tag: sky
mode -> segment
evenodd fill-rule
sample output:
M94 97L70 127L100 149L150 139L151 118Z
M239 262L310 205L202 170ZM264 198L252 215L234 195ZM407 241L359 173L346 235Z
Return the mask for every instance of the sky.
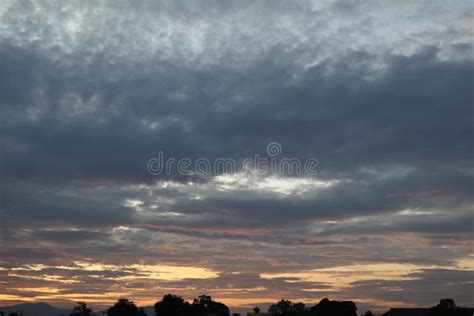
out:
M153 304L169 291L189 299L204 293L233 307L263 304L283 298L317 304L321 298L356 301L362 307L378 309L401 306L432 306L445 297L453 298L458 305L474 305L474 259L473 236L474 176L473 162L474 4L468 1L126 1L0 1L0 305L41 301L68 308L81 299L100 309L125 296L142 305ZM285 157L306 167L296 173L243 163L256 155L279 164ZM235 169L198 172L196 161L214 162L220 159L235 162ZM161 173L150 166L185 159L185 172L175 165ZM303 163L313 161L311 171Z

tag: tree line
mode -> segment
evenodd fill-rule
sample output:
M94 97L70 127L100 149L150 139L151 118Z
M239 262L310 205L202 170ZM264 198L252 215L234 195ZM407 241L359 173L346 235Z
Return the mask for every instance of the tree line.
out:
M181 297L167 293L163 298L154 305L155 315L158 316L230 316L229 308L223 303L213 301L211 297L206 295L202 295L194 299L192 303L187 302ZM112 306L107 311L107 316L147 316L147 315L143 307L137 307L133 301L125 298L121 298ZM91 308L84 302L77 302L69 316L92 316L93 312Z
M154 308L155 315L147 315L150 316L230 316L229 308L225 304L214 301L209 295L202 295L195 299L190 303L186 301L181 297L173 294L167 294L159 301L155 303ZM351 301L332 301L326 298L313 306L307 306L302 303L294 303L288 300L281 300L268 308L268 315L273 316L357 316L357 307L355 303ZM107 316L147 316L144 308L136 306L134 302L125 298L121 298L112 306L107 311ZM428 311L429 316L460 316L471 315L471 309L457 307L452 299L442 299L438 305L431 307ZM92 316L94 311L84 302L77 302L69 316ZM256 306L253 310L256 315L260 314L260 308ZM363 314L369 316L375 315L372 312L368 311ZM232 316L241 316L237 313Z

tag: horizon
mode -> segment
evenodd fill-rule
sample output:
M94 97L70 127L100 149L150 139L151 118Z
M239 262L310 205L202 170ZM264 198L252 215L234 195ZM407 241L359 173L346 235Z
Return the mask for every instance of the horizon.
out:
M223 303L228 306L230 310L230 315L236 312L241 313L252 312L255 307L260 307L261 312L265 312L273 304L278 303L275 301L273 302L268 302L247 306L233 306ZM68 308L66 305L58 306L53 303L50 303L39 301L33 302L24 302L17 304L6 306L0 306L0 308L9 308L21 305L31 305L42 304L62 310L68 310L72 311L77 302L70 301L70 306ZM390 306L380 310L371 310L371 312L378 313L386 312L394 308L430 308L436 306L441 300L429 306ZM117 299L109 305L100 305L100 308L94 308L94 304L87 304L93 313L101 313L105 312L119 300ZM161 300L160 298L150 305L141 305L132 299L129 300L134 303L135 303L138 308L150 309L150 308L154 309L154 304ZM357 305L357 313L360 314L368 310L361 308L357 302L353 302ZM304 303L307 307L313 306L319 303L322 299L316 302ZM455 305L458 307L474 309L474 307ZM188 303L192 303L194 298L184 301ZM216 302L222 302L218 299L212 299ZM296 301L288 300L294 303L299 303ZM362 306L366 306L363 303ZM123 299L124 297L119 298Z
M460 306L474 306L474 93L474 1L448 1L251 1L182 0L28 1L3 0L0 9L0 305L36 300L61 304L80 300L103 307L124 296L143 306L157 300L156 293L178 293L187 299L206 293L222 303L238 308L284 298L310 304L326 297L357 302L363 309L382 310L388 306L433 306L441 298L450 297Z

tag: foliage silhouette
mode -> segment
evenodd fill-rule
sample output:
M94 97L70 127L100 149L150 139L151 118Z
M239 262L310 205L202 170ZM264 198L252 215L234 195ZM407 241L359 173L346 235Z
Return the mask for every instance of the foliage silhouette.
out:
M172 294L166 294L161 301L157 302L154 306L156 316L186 316L190 314L191 308L189 303L185 302L183 298Z
M146 316L145 312L142 308L138 308L134 303L134 302L125 298L120 298L113 306L108 309L107 314L109 316Z
M182 298L171 294L166 294L163 299L155 304L155 310L156 316L230 316L229 308L225 304L213 301L211 297L206 295L202 295L197 298L196 297L191 305Z
M230 316L230 312L228 307L222 303L213 301L211 297L206 295L202 295L192 301L191 310L194 314L193 315L199 316L203 315L222 316Z
M268 313L272 316L295 316L306 315L307 310L306 309L305 305L302 303L292 303L291 301L287 300L281 300L275 304L270 306L268 310Z
M282 300L273 305L269 307L268 311L271 316L335 316L333 315L342 316L357 316L357 308L355 303L351 301L331 301L327 299L324 299L318 304L308 308L302 303L293 303L287 300Z
M70 314L70 316L90 316L92 313L92 309L87 306L87 303L80 301L81 302L77 302L72 311Z
M357 316L357 308L355 303L351 301L331 301L326 298L322 300L321 299L320 303L310 308L310 312L309 315L313 316L331 316L335 315L342 316Z
M439 304L429 309L429 315L432 316L471 316L473 313L472 309L465 308L461 307L457 307L453 299L445 298L447 299L442 299Z

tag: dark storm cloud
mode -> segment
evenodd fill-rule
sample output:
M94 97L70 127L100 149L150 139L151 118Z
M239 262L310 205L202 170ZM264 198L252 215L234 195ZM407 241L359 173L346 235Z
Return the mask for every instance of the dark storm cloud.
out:
M5 61L2 79L2 119L2 143L6 144L2 167L3 174L13 176L62 178L67 177L133 179L137 181L152 181L144 168L146 160L160 150L173 157L206 158L226 157L245 158L245 153L261 153L269 141L278 140L287 152L298 158L317 156L325 173L346 173L365 166L405 165L430 169L464 167L472 156L469 139L473 131L470 105L473 65L472 60L442 61L437 58L437 48L427 48L410 57L384 56L385 69L371 71L370 64L375 57L363 52L353 52L336 61L327 60L309 69L297 80L291 79L295 70L288 60L284 63L258 62L244 72L232 71L223 66L202 70L176 65L162 64L138 67L131 74L131 65L108 65L97 56L89 65L79 62L80 56L68 57L56 64L35 52L3 45L0 53ZM172 100L172 93L186 93L186 100ZM230 106L241 94L245 101ZM159 126L156 131L149 127L154 122Z
M469 137L472 132L470 107L473 64L470 60L454 61L438 60L436 48L425 49L410 57L393 56L385 57L386 66L381 70L371 70L369 66L373 56L366 53L354 52L341 61L326 61L310 69L296 82L290 79L291 64L258 63L244 74L222 68L199 71L175 65L153 66L147 72L139 67L131 76L127 65L120 65L118 78L112 83L106 76L117 67L104 66L103 72L91 72L98 64L85 65L74 61L55 64L34 52L8 46L1 51L7 61L2 91L12 91L3 98L3 141L6 152L2 159L3 173L6 177L37 177L60 181L68 177L93 184L109 179L145 182L154 180L146 173L145 160L159 150L175 157L240 157L245 153L260 153L267 142L275 139L283 143L285 151L296 157L316 156L321 162L321 177L342 177L356 181L339 187L316 201L284 199L212 200L203 202L215 207L228 208L265 217L277 209L276 216L331 217L394 210L406 204L406 199L388 199L384 195L405 190L407 186L428 191L457 187L455 204L468 199L472 178L459 172L457 176L447 173L467 166L472 155ZM376 168L375 177L394 165L416 170L402 180L389 181L358 178L362 168ZM248 101L220 111L216 107L223 95L228 98L236 90L248 95ZM188 100L170 100L169 91L181 89L190 85ZM61 206L54 200L54 205L45 213L39 204L35 205L35 213L44 216ZM147 120L160 122L157 132L143 124ZM10 65L25 65L24 69L13 71ZM193 201L193 211L203 207ZM70 198L69 205L83 205ZM385 185L392 191L380 192ZM115 218L125 213L117 210ZM272 86L265 85L271 78ZM413 207L418 201L410 201Z

